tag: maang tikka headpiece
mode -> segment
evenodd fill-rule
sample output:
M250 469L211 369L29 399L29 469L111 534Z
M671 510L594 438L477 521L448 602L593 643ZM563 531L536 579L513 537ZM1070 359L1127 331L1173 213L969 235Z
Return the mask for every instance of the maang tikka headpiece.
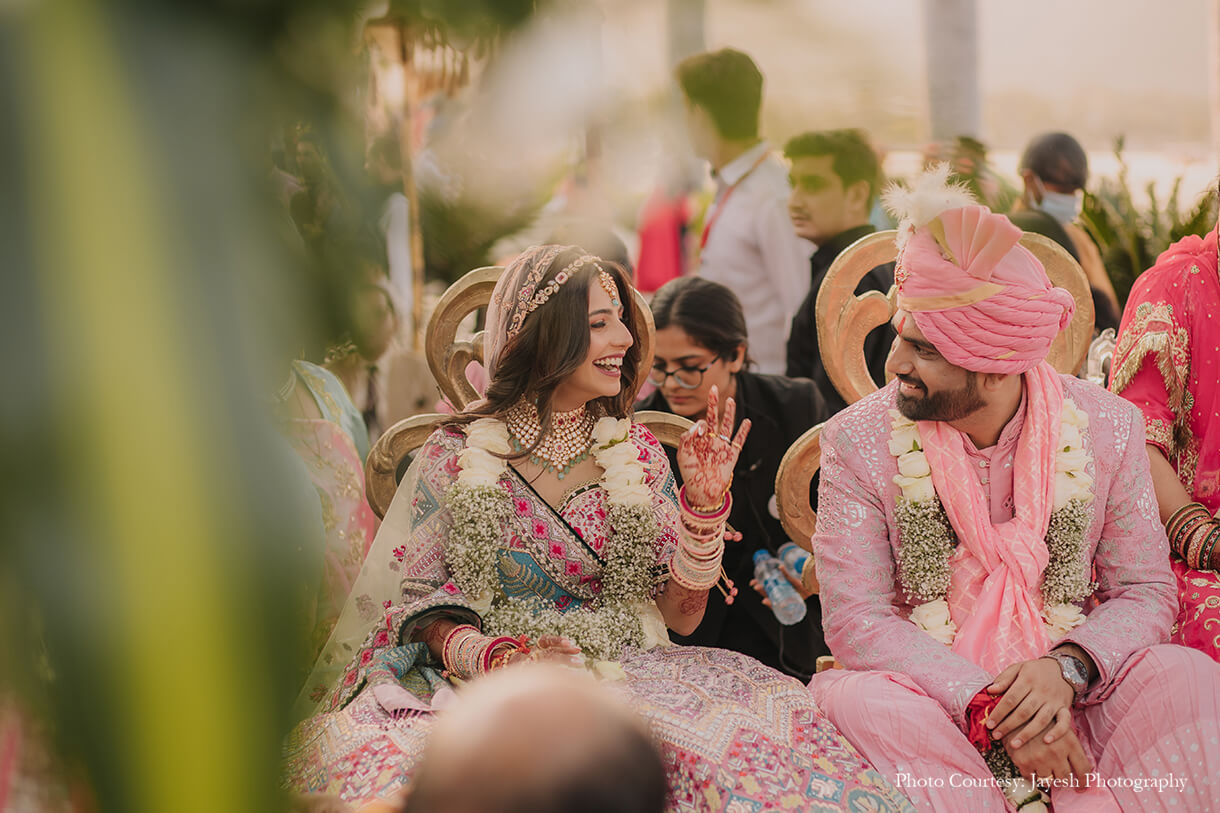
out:
M506 333L506 340L510 340L519 333L527 316L540 307L583 267L589 264L598 265L598 282L610 297L612 305L616 307L621 305L618 288L614 277L599 264L599 259L592 255L586 254L578 257L552 278L547 284L540 288L535 288L549 265L541 262L530 273L525 283L518 291L518 305L513 314Z

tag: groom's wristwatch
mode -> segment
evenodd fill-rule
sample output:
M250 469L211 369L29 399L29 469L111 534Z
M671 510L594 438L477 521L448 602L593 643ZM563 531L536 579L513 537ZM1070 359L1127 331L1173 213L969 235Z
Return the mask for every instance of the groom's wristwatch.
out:
M1084 661L1074 655L1065 652L1052 650L1044 656L1058 662L1063 677L1073 688L1077 699L1084 693L1088 684L1088 670Z

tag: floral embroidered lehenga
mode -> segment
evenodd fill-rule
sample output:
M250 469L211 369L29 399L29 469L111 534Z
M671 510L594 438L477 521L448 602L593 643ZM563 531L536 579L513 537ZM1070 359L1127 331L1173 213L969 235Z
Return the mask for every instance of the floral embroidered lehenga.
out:
M286 743L286 783L293 791L334 793L354 805L391 798L407 787L433 722L433 711L456 699L424 643L411 643L412 633L442 615L478 626L488 608L459 589L445 561L454 519L445 499L460 470L459 455L467 445L462 431L442 427L419 450L384 521L381 532L402 540L384 560L376 548L309 684L334 686L318 714L300 724ZM910 804L835 731L800 683L745 656L725 650L669 645L658 611L645 621L644 646L626 648L614 664L598 663L595 669L647 720L661 743L670 783L670 807L675 810L754 811L765 809L889 811L911 809ZM555 511L511 467L498 479L512 506L501 522L501 545L495 566L500 589L510 601L542 600L564 613L575 612L598 596L614 536L608 524L606 489L597 481L570 490ZM668 461L658 441L642 425L632 425L629 436L638 451L660 531L654 546L654 580L661 583L677 543L678 498ZM378 700L405 688L413 700L392 716ZM399 584L386 600L377 591L394 582ZM361 626L367 633L355 643L351 633Z

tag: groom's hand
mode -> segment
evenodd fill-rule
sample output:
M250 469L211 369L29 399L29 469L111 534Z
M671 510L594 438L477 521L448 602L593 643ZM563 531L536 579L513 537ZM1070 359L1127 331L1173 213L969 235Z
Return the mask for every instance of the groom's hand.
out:
M1036 783L1040 780L1047 782L1053 779L1063 782L1071 777L1075 778L1073 786L1078 793L1087 788L1086 776L1092 769L1091 763L1079 739L1069 724L1067 731L1049 744L1044 741L1045 737L1034 737L1020 747L1014 747L1012 739L1005 740L1003 745L1022 776L1029 777Z
M1043 732L1042 741L1048 745L1070 729L1070 709L1075 699L1075 693L1071 685L1064 679L1059 664L1052 659L1041 658L1014 664L1004 670L986 690L992 695L1004 695L988 717L987 725L994 739L1000 740L1012 734L1011 743L1012 749L1018 749Z

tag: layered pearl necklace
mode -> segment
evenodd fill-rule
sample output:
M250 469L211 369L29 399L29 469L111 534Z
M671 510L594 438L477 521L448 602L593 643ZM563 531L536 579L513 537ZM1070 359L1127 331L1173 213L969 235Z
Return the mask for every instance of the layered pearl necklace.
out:
M550 430L530 453L529 461L553 473L562 481L573 467L589 456L592 443L592 432L595 421L594 417L583 405L569 412L557 412L552 415ZM523 452L535 443L542 431L537 410L533 404L525 403L514 408L505 415L505 422L509 430L511 444L514 452Z

